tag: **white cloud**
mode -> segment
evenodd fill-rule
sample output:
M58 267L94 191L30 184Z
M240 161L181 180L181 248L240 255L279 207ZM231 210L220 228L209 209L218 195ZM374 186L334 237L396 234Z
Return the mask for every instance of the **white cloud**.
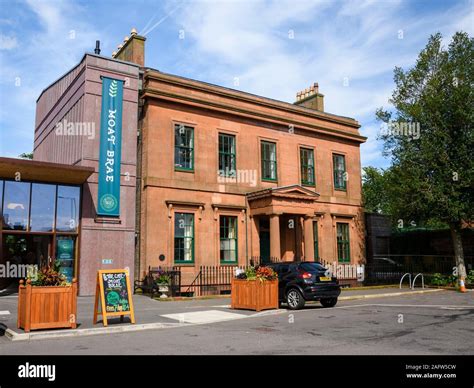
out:
M3 137L0 152L5 155L14 153L29 152L33 149L33 142L35 122L35 103L42 90L71 68L76 65L84 53L93 49L95 41L99 35L94 27L88 22L85 10L79 4L69 1L60 1L49 2L28 0L18 12L19 17L16 21L2 20L3 24L16 31L17 35L21 32L21 40L17 42L16 50L9 50L7 55L5 51L1 54L0 79L0 85L2 89L0 109L0 121L2 125ZM31 22L32 18L36 24L34 29L22 27ZM21 108L22 114L17 114ZM5 144L9 145L6 150Z
M4 35L5 34L0 34L0 50L10 50L15 48L19 45L18 44L16 37L12 36Z
M193 74L200 74L202 80L293 103L296 92L307 87L314 82L319 82L321 92L325 95L325 107L328 112L353 117L363 124L368 123L361 132L370 138L362 149L363 164L377 163L386 164L381 155L381 146L373 136L374 128L369 123L374 121L375 111L380 106L387 106L393 87L393 70L395 66L408 67L413 65L419 52L425 45L429 36L439 30L450 36L455 31L470 24L464 5L454 6L443 12L433 12L425 11L422 17L415 11L409 9L410 4L400 1L368 1L327 2L276 2L189 2L184 9L173 16L177 24L184 27L192 40L189 57L193 59L187 69ZM240 84L236 88L232 83L233 78L238 76ZM294 32L294 39L289 39L288 32L291 28ZM399 30L403 30L403 39L399 39ZM349 82L346 87L343 83L346 76Z

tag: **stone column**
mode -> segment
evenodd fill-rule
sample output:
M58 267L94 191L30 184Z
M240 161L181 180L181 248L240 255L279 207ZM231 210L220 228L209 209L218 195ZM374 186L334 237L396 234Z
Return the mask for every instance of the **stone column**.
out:
M304 221L304 249L305 261L314 261L314 249L313 222L313 217L311 216L305 216Z
M270 217L270 256L279 260L281 255L280 236L280 229L279 214L271 214Z

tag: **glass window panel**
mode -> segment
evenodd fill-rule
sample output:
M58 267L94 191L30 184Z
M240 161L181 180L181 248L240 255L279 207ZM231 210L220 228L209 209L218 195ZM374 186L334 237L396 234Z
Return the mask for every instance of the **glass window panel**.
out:
M302 184L310 185L314 185L315 181L314 174L314 151L311 149L300 148L301 176Z
M184 169L193 170L193 134L194 128L178 124L175 124L175 167L180 169Z
M63 232L73 232L77 231L79 221L80 199L80 187L76 186L64 186L58 185L57 204L56 231Z
M21 182L5 181L5 185L3 207L4 229L17 230L27 230L30 196L30 190L31 184L26 182Z
M349 225L346 223L337 223L337 242L338 260L341 262L350 262L350 252L349 229Z
M32 188L30 224L30 231L47 232L52 232L54 225L54 219L56 196L56 185L32 183Z
M237 216L220 216L220 260L227 262L237 262L237 249L238 245L237 230Z
M236 168L235 161L235 136L231 135L223 134L219 134L219 171L222 176L232 176Z
M344 178L345 172L345 159L344 155L339 155L335 154L334 156L333 154L334 176L334 187L337 189L341 189L345 190L346 188L346 182Z
M175 240L174 253L175 251L174 260L177 261L187 261L192 262L194 259L194 215L189 213L175 213Z
M74 276L75 250L75 238L68 236L57 237L56 248L56 261L59 261L60 265L60 272L66 276L68 282L71 283Z
M269 180L277 180L277 172L276 149L276 143L266 142L261 142L262 174L262 178Z

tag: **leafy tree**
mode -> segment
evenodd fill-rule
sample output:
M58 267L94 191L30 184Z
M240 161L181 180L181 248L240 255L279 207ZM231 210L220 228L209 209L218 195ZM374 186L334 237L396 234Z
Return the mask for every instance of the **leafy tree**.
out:
M385 175L384 170L369 166L363 168L362 179L362 194L365 211L371 213L390 214L389 207L390 198L388 194L387 180Z
M33 159L33 154L32 152L30 153L23 153L19 155L19 158L26 159Z
M395 89L390 100L395 110L388 111L381 108L377 110L377 118L386 124L387 131L382 135L384 142L384 153L392 156L391 177L397 181L395 185L391 185L394 211L406 220L413 219L424 220L435 219L445 223L450 227L457 267L460 278L464 278L466 274L460 230L463 225L472 225L474 218L474 164L473 160L474 140L474 41L467 33L458 32L453 37L447 49L442 46L442 37L439 33L431 36L426 47L420 53L414 67L406 71L397 67L394 71Z

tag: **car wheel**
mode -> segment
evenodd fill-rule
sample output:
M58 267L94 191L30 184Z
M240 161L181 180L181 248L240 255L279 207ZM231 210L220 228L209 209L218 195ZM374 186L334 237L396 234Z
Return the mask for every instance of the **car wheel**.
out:
M324 298L326 299L321 299L320 302L323 307L334 307L337 303L338 299L336 298Z
M293 288L287 292L286 298L289 309L294 310L300 309L305 305L305 301L302 295L297 289Z

